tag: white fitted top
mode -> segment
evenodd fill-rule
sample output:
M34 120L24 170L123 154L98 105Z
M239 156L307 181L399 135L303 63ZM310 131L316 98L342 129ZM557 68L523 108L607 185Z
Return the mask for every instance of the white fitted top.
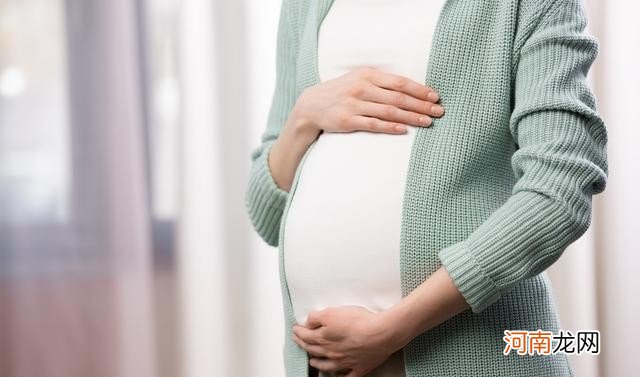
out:
M399 246L403 196L412 143L418 126L409 125L407 134L397 135L360 131L349 133L322 132L298 169L302 169L287 213L283 239L284 269L297 323L304 324L309 311L342 305L359 305L376 312L390 307L401 299ZM337 77L357 67L372 66L385 71L405 76L424 84L432 36L444 0L335 0L320 26L318 37L318 67L321 82ZM404 376L402 353L398 352L368 376L385 377Z

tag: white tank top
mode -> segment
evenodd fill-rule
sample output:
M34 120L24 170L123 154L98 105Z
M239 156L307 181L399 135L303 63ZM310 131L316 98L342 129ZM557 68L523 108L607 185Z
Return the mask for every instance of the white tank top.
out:
M401 300L400 271L400 231L405 183L412 143L418 126L408 125L408 133L397 135L359 131L351 133L322 133L306 157L285 219L283 245L285 274L297 323L304 324L309 311L342 305L359 305L377 313ZM372 66L382 70L408 77L424 85L433 32L444 0L335 0L320 26L318 37L318 66L321 83L362 66ZM402 355L399 351L368 376L385 377L405 376Z

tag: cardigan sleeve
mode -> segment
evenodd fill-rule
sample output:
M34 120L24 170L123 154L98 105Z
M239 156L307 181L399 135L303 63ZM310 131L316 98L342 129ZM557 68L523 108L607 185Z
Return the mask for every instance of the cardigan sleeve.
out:
M559 258L565 249L588 229L591 221L592 196L605 190L608 172L607 153L607 132L603 121L596 111L595 98L586 81L586 75L598 53L598 41L583 32L587 22L580 0L555 0L519 50L515 74L514 105L509 124L510 131L518 147L511 159L513 170L517 180L507 201L495 211L465 239L439 251L439 258L474 313L480 313L521 281L542 272Z
M260 145L251 151L251 165L248 183L245 192L245 205L252 224L259 236L270 246L278 246L280 222L289 193L276 185L268 165L268 158L271 148L278 136L296 100L295 73L297 50L294 45L294 37L288 4L289 0L282 0L278 25L276 55L276 82L265 130L262 135Z

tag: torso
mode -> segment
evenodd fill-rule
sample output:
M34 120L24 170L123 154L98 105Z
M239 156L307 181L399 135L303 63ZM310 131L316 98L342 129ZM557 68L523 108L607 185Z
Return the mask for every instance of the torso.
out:
M283 242L285 273L295 316L298 323L304 324L309 311L342 305L359 305L376 312L386 309L401 299L399 246L403 196L409 159L417 125L409 125L407 134L397 135L360 131L349 133L322 133L306 157L286 218ZM432 37L443 0L341 0L335 2L320 26L318 37L318 68L321 81L332 79L358 67L370 66L407 77L424 84ZM368 376L391 377L405 376L401 353L397 353Z

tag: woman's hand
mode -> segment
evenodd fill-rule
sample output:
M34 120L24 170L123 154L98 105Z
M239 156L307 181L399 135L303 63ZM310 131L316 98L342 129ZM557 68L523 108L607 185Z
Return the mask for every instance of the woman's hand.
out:
M463 311L470 308L444 267L440 267L408 295L391 307L378 313L374 313L360 306L338 306L310 312L305 326L294 325L293 329L295 342L312 356L310 364L319 370L333 372L346 372L348 377L360 377L374 369L388 358L391 354L404 347L414 338Z
M369 67L356 69L338 77L307 88L299 96L292 112L317 131L334 132L350 132L359 130L397 134L406 133L406 125L431 126L432 117L441 117L444 113L443 107L437 104L439 96L433 89L408 78Z
M293 329L295 342L311 355L310 365L322 371L343 373L346 377L358 377L363 376L384 362L389 356L402 347L398 342L392 326L384 315L372 312L361 306L348 305L328 308L318 311L310 312L305 326L295 325Z
M307 149L318 137L322 132L341 132L366 131L396 134L406 133L406 125L431 126L432 118L444 115L444 110L437 102L440 96L432 89L408 78L368 67L356 69L338 77L307 88L298 97L278 138L274 144L268 157L270 171L277 186L286 191L290 190L297 167Z

